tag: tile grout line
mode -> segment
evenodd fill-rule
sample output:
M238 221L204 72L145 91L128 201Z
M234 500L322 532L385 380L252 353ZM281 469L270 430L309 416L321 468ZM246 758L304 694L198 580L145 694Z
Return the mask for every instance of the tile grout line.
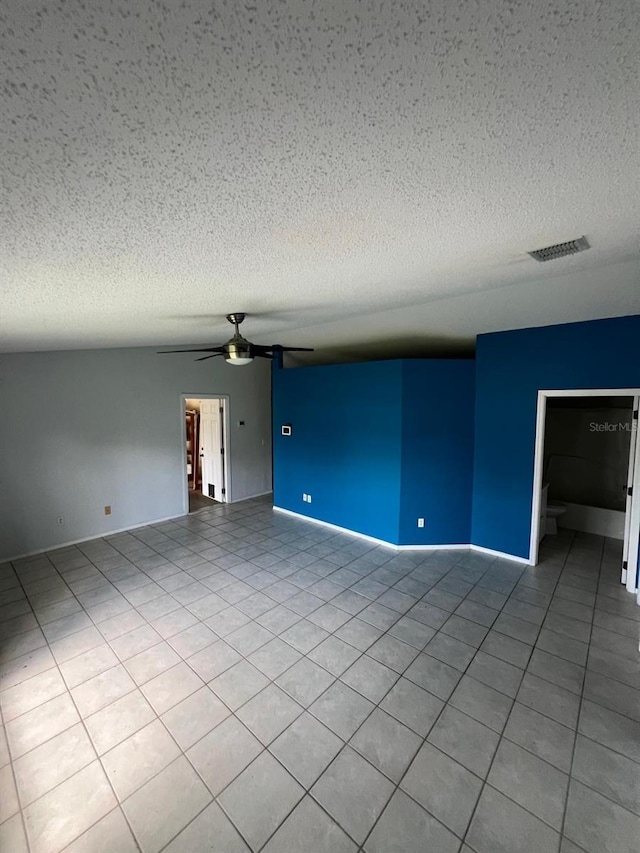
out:
M415 760L417 756L424 746L428 741L429 736L433 730L437 725L441 717L444 713L448 707L456 707L449 705L449 700L455 691L455 686L448 699L443 701L443 706L438 714L434 720L427 733L423 738L422 742L415 754L413 758L409 763L404 772L397 783L395 783L395 787L391 795L385 804L384 808L381 811L364 840L362 847L364 848L364 846L372 835L376 827L382 818L393 796L400 790L404 794L408 796L414 802L415 802L431 816L435 820L441 825L443 826L457 838L460 840L460 844L464 843L464 835L462 838L455 833L440 820L427 809L420 803L410 794L401 788L402 783L407 775ZM461 679L466 674L477 654L480 649L480 646L478 646L475 653L465 668L462 672ZM476 584L473 588L475 588L479 582L490 569L490 564L485 571L478 580ZM449 758L452 758L448 754L439 749L436 745L429 743ZM484 783L482 788L481 788L476 801L476 806L480 798L484 785ZM463 601L467 600L468 593L470 595L471 589L463 599ZM468 826L470 825L472 818L473 814L469 820ZM434 637L438 634L440 629L439 628ZM466 767L464 768L468 770L465 765L460 765ZM487 774L488 776L489 771L488 769ZM514 701L512 700L512 706ZM472 774L475 776L477 774ZM497 753L497 746L496 751Z
M492 756L487 773L483 781L483 783L468 821L466 830L462 839L462 844L467 843L470 848L471 844L466 841L483 794L488 784L488 779L490 774L501 742L504 737L504 730L508 721L508 718L500 734L500 739ZM536 646L535 642L532 646L532 650L528 659L527 666L528 666ZM554 586L554 592L557 587L563 568L561 570ZM542 629L542 623L538 629L536 637L536 643ZM517 698L514 697L509 715L510 715ZM562 835L559 831L558 836L559 842L558 846L560 846ZM527 671L525 668L520 684L520 687ZM525 808L509 797L507 798L516 803L521 808ZM526 807L524 810L532 814ZM575 534L572 538L572 543L575 539ZM536 815L533 816L540 820L540 818ZM575 741L575 732L574 734L574 743ZM565 809L566 807L566 800L565 798ZM567 793L567 799L568 797L568 791Z
M266 840L262 846L264 846L268 843L270 839L280 828L285 822L295 809L304 797L305 796L311 796L314 802L321 808L324 813L329 815L330 819L337 824L344 833L349 837L351 837L346 831L344 827L340 826L330 814L324 808L321 803L318 802L311 792L311 788L315 785L318 780L314 780L314 782L307 788L304 786L302 786L305 793L302 798L295 803L293 807L285 817L276 828L272 834ZM350 740L346 741L339 735L336 736L341 740L343 745L339 751L324 769L321 774L321 776L325 774L329 768L337 759L343 752L345 747L349 746L349 742L352 738L357 732L365 723L373 713L376 709L380 708L380 704L388 693L402 676L402 674L399 674L398 677L392 686L388 689L384 695L377 704L374 704L372 709L367 715L360 725L349 739ZM269 746L264 746L263 744L263 748L260 754L253 759L250 763L231 780L229 782L217 795L215 795L216 802L218 798L221 794L223 794L225 790L231 786L236 779L262 755L267 751L271 757L275 759L284 769L289 775L293 775L290 772L274 754L270 751ZM384 813L386 806L397 789L400 783L396 784L391 780L390 781L394 784L394 788L389 798L386 802L385 805L381 811L379 817ZM317 701L323 695L340 679L339 675L338 677L334 676L334 680L331 685L328 685L326 689L313 701ZM292 726L295 722L303 714L300 714L281 732L274 738L272 742L273 742ZM241 834L239 829L232 820L231 815L227 813L222 804L219 804L227 815L238 832ZM368 761L365 756L360 756L368 763L378 772L380 772L377 768ZM302 713L311 713L308 708L303 708ZM361 654L357 660L359 660L366 654L366 650L365 652L361 652ZM389 629L394 626L392 625L387 631L383 633L379 639L386 635ZM401 613L396 621L396 622L403 617ZM300 784L300 780L296 779L296 783ZM337 734L332 729L328 729L334 733L332 734ZM446 706L446 702L443 706L443 711ZM235 717L237 712L232 712ZM320 720L318 721L323 724L321 725L326 725ZM335 634L331 634L328 636L335 636ZM275 680L270 683L275 684ZM267 684L263 690L266 690ZM359 846L357 842L356 841L356 846ZM315 715L311 715L316 719ZM418 654L422 653L419 650ZM250 698L247 702L251 701ZM313 649L309 650L313 652ZM295 667L295 664L291 665ZM289 667L290 670L293 667ZM350 685L345 685L348 687ZM363 697L366 699L368 697ZM352 749L354 747L349 747ZM361 753L356 753L359 755ZM370 833L368 833L367 838ZM242 720L239 721L242 723ZM239 708L235 710L239 710ZM382 774L383 776L386 774ZM385 776L385 778L389 778ZM206 737L207 735L203 736ZM435 726L435 720L434 723ZM455 567L450 567L453 568ZM445 575L446 577L446 572ZM289 670L284 670L287 671ZM353 689L355 688L350 688ZM258 691L261 692L263 691ZM361 695L363 694L358 694ZM243 703L246 704L248 703ZM244 706L239 706L242 707ZM354 840L356 839L351 839Z
M309 709L301 705L302 709L302 710L300 714L296 716L296 718L290 722L288 726L281 732L267 745L264 745L262 742L258 741L261 743L262 749L260 753L253 759L252 760L248 765L229 781L225 787L218 792L218 794L214 795L214 800L217 804L219 806L230 821L233 826L243 840L247 845L248 848L251 849L247 839L242 835L242 833L239 828L234 822L231 816L226 810L223 804L218 802L218 799L220 795L224 793L235 781L242 773L246 770L266 752L268 753L270 757L274 759L285 771L287 773L292 776L295 780L297 784L301 787L304 792L302 796L297 800L295 802L292 808L291 809L280 822L276 828L274 830L265 840L263 844L262 843L259 849L261 849L268 844L271 838L278 832L280 828L286 821L306 796L312 796L313 800L329 818L332 822L335 822L337 826L340 826L328 812L327 812L321 804L317 802L310 793L311 789L315 784L317 780L314 780L314 782L308 788L300 783L300 780L293 776L290 772L275 755L271 752L269 748L270 744L274 742L286 731L295 723L295 721L299 719L302 714L307 713L309 713ZM270 680L270 683L267 685L260 691L248 700L235 711L231 712L231 715L235 717L243 726L244 724L240 718L238 718L236 712L258 695L259 695L270 686L273 684L275 684L275 680ZM326 771L342 752L344 748L347 744L348 743L338 736L341 741L342 741L343 745L343 746L329 764L323 771L323 773L326 772ZM333 682L329 685L327 687L314 701L313 699L314 702L327 692L336 682L340 678L335 676ZM300 661L296 661L295 663L291 665L288 669L284 671L281 675L283 674L294 666ZM361 652L360 656L356 659L358 660L366 653L362 652ZM243 659L249 662L247 656L246 658L243 654ZM340 827L340 829L344 832L345 832L344 828ZM306 657L308 653L304 654L303 653L303 657ZM373 709L368 716L367 714L367 716L366 720L370 714L373 713ZM183 830L187 827L184 827L180 832L185 831ZM190 822L191 823L194 819L195 821L195 816ZM333 632L329 636L334 636ZM166 849L167 844L166 846L161 849ZM308 650L313 652L313 649ZM257 651L260 649L257 649L253 651ZM296 651L300 651L298 650L296 649ZM296 701L295 699L292 701ZM213 728L217 728L217 726ZM348 837L348 833L346 833ZM178 836L174 836L174 838L176 837ZM289 697L292 698L293 700L293 697ZM207 735L203 736L206 737ZM170 840L169 845L171 842ZM324 640L323 641L320 642L324 642ZM187 826L189 825L188 823Z
M132 837L133 837L137 847L140 849L137 839L130 825L123 808L122 809L122 804L119 799L114 790L108 775L105 770L103 765L102 758L98 755L92 740L89 735L85 725L83 716L80 714L74 699L68 686L66 681L59 668L59 665L54 656L53 658L55 662L55 667L50 667L53 668L57 668L59 672L61 678L66 687L67 691L69 695L80 720L83 726L83 728L88 739L91 744L95 754L96 758L100 763L100 765L104 772L115 799L116 803L116 807L123 815L125 821L131 832ZM87 832L90 829L102 820L106 815L103 815L99 820L86 829L78 836L69 843L72 843ZM176 746L182 756L188 761L188 759L184 752L178 744L176 742ZM155 709L153 709L155 714L156 714L156 719L160 721L165 729L166 731L166 727L158 714L155 711ZM30 847L30 842L28 836L26 833L26 826L25 829L25 837ZM20 809L21 814L23 823L24 826L24 810ZM61 576L61 574L56 566L54 564L54 568L59 575ZM140 685L135 685L138 690L140 689ZM80 602L81 605L85 611L86 612L84 605ZM11 761L12 769L12 773L13 771L13 761ZM173 737L170 732L168 732L169 736L173 738ZM51 789L53 792L58 785ZM48 641L47 642L47 646L48 646L50 651L50 647ZM63 780L62 782L57 784L63 784L63 782L68 780ZM48 793L50 793L50 791L46 792L43 796L44 796ZM195 773L197 773L197 771L193 767ZM70 845L66 845L64 849L65 849ZM142 785L137 789L135 790L139 790L139 788L143 786ZM153 778L159 774L155 774ZM189 765L192 766L190 762L189 761ZM84 654L84 652L83 652L79 654ZM16 792L17 790L17 784L16 786ZM107 814L111 813L112 810ZM23 586L23 590L24 592L24 588ZM146 619L147 623L148 625L148 622ZM134 691L130 691L128 692L132 692ZM163 768L163 770L165 769L167 768ZM64 730L67 731L68 729ZM146 781L145 783L142 784L146 784ZM100 569L97 570L100 571ZM46 636L45 639L46 641ZM90 651L92 650L87 650ZM49 741L44 741L47 742ZM39 746L41 745L40 743ZM172 763L174 762L169 762ZM161 772L163 771L158 771ZM149 781L151 780L146 780ZM136 792L131 792L134 793Z
M28 850L32 850L27 832L26 822L17 781L13 759L8 741L5 734L7 742L7 751L9 755L9 766L14 786L18 810L15 815L11 815L5 822L19 814L24 837ZM0 722L6 734L6 728L4 722L4 716L0 707Z
M27 831L27 827L25 815L26 810L28 806L22 804L22 800L17 783L17 779L15 775L14 761L19 760L14 758L11 748L9 743L9 750L11 766L16 790L16 795L18 799L20 806L20 810L25 837L26 842L29 850L32 850L33 848L31 841L30 835ZM98 759L97 753L85 727L84 722L73 699L72 695L60 670L56 659L51 650L49 643L45 635L46 646L54 661L54 666L50 667L50 669L57 669L63 684L65 685L67 693L72 703L80 721L82 723L85 734L93 750L95 756L94 760ZM30 607L32 607L31 602L29 600L25 589L19 574L12 563L13 570L15 571L26 598L28 602ZM67 780L63 780L41 796L45 796ZM45 741L34 748L35 750L39 746L43 745L51 740L58 735L54 735ZM55 565L51 560L50 562L57 574L61 576L60 573ZM72 726L70 726L63 730L63 732L68 730ZM76 838L72 839L74 841L81 836L76 836ZM36 620L35 613L32 608L32 611ZM36 801L42 797L40 797L32 802L38 802ZM115 798L115 792L111 789L114 796ZM25 755L29 753L32 750L29 750ZM27 805L33 805L31 803ZM61 732L57 734L61 734ZM116 800L117 803L117 797Z
M61 849L60 853L62 853L69 846L76 841L96 825L102 820L109 814L115 810L118 810L122 815L134 841L138 850L142 849L134 832L130 824L126 814L123 808L123 801L121 802L111 782L111 780L105 768L103 761L103 757L99 755L91 737L86 727L85 720L84 716L80 712L75 699L60 668L60 665L55 657L52 652L52 657L55 662L54 666L49 669L57 669L61 679L64 684L66 688L66 691L74 707L89 743L90 743L94 753L95 757L91 762L92 764L94 759L98 761L106 779L110 789L114 797L116 804L116 806L104 815L99 818L92 824L85 829L77 836L68 843L65 847ZM71 777L64 779L52 788L33 801L35 802L53 791L61 785L65 783L68 779L73 777L77 773L73 773ZM162 724L164 729L175 743L175 740L170 732L164 724L159 715L151 705L150 705L157 720ZM128 795L130 796L138 790L145 784L150 781L162 772L167 767L164 767L151 777L139 786L133 791ZM38 748L64 732L69 730L73 726L69 726L61 732L58 733L40 744L37 745L34 749ZM174 761L180 756L184 756L187 761L188 761L186 756L180 746L176 741L176 746L180 754ZM129 695L137 690L141 692L140 687L136 682L136 687L124 695ZM26 805L20 809L24 822L24 810L26 809ZM28 835L26 835L26 826L25 829L25 836L31 849L31 843L29 839ZM113 748L117 747L125 741L121 741L117 744L115 744ZM91 651L93 649L89 649L84 652L82 652L78 655L76 657L86 653L86 651ZM47 640L47 646L49 647L49 651L51 652L50 645ZM135 734L142 729L140 729L131 734ZM80 772L85 768L80 768L80 770L75 772ZM60 574L59 570L54 566L54 567L59 574ZM91 679L86 679L85 682L80 682L82 684ZM105 708L114 703L109 703L109 705L104 706ZM111 750L106 750L105 755L110 751ZM84 605L82 605L83 609L86 612ZM170 766L173 762L173 761L166 766ZM117 665L122 665L122 660L121 662ZM33 750L29 750L26 754L27 754ZM72 724L77 726L77 723ZM73 658L69 659L73 661ZM103 709L98 709L99 711ZM189 765L192 766L190 762ZM196 773L195 768L193 768ZM108 641L106 641L108 645ZM17 791L17 785L16 788Z
M587 673L586 666L583 677L576 724L575 736L573 742L569 771L569 777L563 811L561 826L561 838L565 837L565 833L569 800L571 793L572 782L574 778L573 769L575 757L576 746L578 738L584 695ZM599 583L602 571L602 561L604 548L602 544L600 555L598 574L597 587ZM593 622L589 627L589 641L590 641L593 628Z
M437 580L429 587L427 587L427 591L417 600L421 602L423 598L436 586L440 583L440 581L444 579L449 572L456 568L457 568L457 564L449 567L447 571ZM414 564L414 566L410 569L404 572L405 573L394 582L396 583L386 583L387 589L390 590L395 588L395 584L399 583L403 580L409 575L412 574L416 567L417 566L421 565L419 562L418 564ZM367 654L371 647L371 645L375 644L377 640L372 644L370 644L368 648L365 650L358 649L356 650L360 653L357 659L355 660L359 660L361 659L363 655ZM394 624L408 614L408 611L395 611L397 615ZM372 574L383 565L385 564L383 563L381 564L372 566L367 574L368 575L364 575L361 577L365 577L371 574ZM487 566L481 576L477 579L475 585L471 589L475 588L486 572L489 571L489 567ZM359 614L355 614L349 613L348 612L349 618L346 622L351 621L351 619L357 618ZM382 639L383 637L388 635L388 633L392 626L389 626L384 632L379 639ZM331 676L332 674L333 678L332 684L335 684L336 680L340 680L340 676L336 676L332 671ZM282 605L286 607L285 602L278 602L276 599L275 602L274 607L277 606ZM420 649L418 647L418 651L417 653L418 655L424 652L425 648L428 643ZM324 603L328 603L334 599L323 599L323 604L322 604L317 607L322 607ZM481 645L474 648L476 648L476 654L475 652L474 657L472 660L476 657L478 651L481 650ZM407 667L405 667L405 670L401 673L396 673L398 677L399 678L403 676L404 675L404 671L406 671ZM268 571L268 567L266 568L258 567L258 571ZM511 595L508 597L511 598L512 596L516 597L518 596L514 596L514 588L512 587ZM259 588L254 587L254 591L260 592L263 591ZM307 657L310 653L312 650L308 652L303 654L303 657ZM493 629L489 626L484 625L482 626L488 629L488 631ZM355 562L358 558L358 556L352 558L351 562ZM529 658L530 658L533 651L536 647L535 644L532 648L532 652L530 653ZM374 707L380 707L380 702L384 700L382 699L376 704L378 705ZM255 623L258 624L260 623L256 623L256 618L255 616L251 621ZM329 636L334 636L335 638L335 631L329 634ZM368 715L366 719L362 721L361 726L365 723L368 718ZM199 618L199 622L200 624L204 624L203 620ZM452 614L449 610L447 619L448 617L449 619ZM242 656L244 660L248 660L247 656L242 655ZM436 636L440 629L436 629L436 634L434 634L434 638ZM332 570L335 572L341 567L336 566L336 569ZM148 620L146 617L142 617L144 618L146 623L149 624ZM381 593L378 597L379 599L385 593ZM323 576L320 576L319 575L320 581L317 582L320 582L323 578ZM539 626L538 635L539 635L541 628L541 626ZM185 659L181 656L183 655L179 655L182 660L185 661ZM180 571L186 571L179 568L181 567L178 567L179 572ZM471 662L467 665L467 670L470 665L472 661L469 661ZM327 686L327 690L330 689L331 685ZM461 600L463 601L465 600L467 596L466 596ZM183 607L186 606L181 603L179 604ZM549 609L549 605L547 605L547 613ZM93 623L97 626L101 623ZM470 589L467 594L467 595L471 593ZM284 578L279 578L279 580L284 580ZM503 611L501 611L496 611L496 613L499 613ZM279 638L279 635L274 635L274 636ZM398 638L399 642L404 642ZM107 645L109 645L109 641L106 641ZM140 685L137 685L138 689L140 689ZM139 571L144 571L143 569L139 569ZM265 752L263 751L267 748L263 748L262 752ZM280 581L276 581L273 583L277 583ZM489 654L491 653L485 652L485 654ZM297 568L298 572L301 569ZM221 569L222 571L226 571L227 570ZM349 590L349 587L344 588ZM526 602L526 599L520 599L523 600ZM136 610L135 606L132 609ZM166 641L167 638L162 638ZM554 681L549 683L554 684ZM512 706L514 701L515 700L512 700ZM370 713L373 713L374 708ZM356 583L359 581L356 581L352 586ZM234 606L230 604L229 604L228 606ZM499 658L497 658L497 660L502 660ZM393 683L396 683L398 679L395 679L397 680ZM259 693L254 695L259 695L260 691L259 692ZM515 588L516 590L517 588L517 584ZM304 619L306 617L300 617ZM271 640L267 641L271 643ZM375 657L371 659L375 660ZM570 660L569 663L573 663ZM274 683L272 680L270 683ZM315 547L313 546L308 546L311 547ZM479 624L483 624L481 623L476 623ZM182 750L183 754L185 753ZM329 577L331 573L329 573ZM324 576L325 577L327 577L327 575ZM485 606L487 605L483 605L481 606ZM464 617L462 618L466 618L468 617ZM471 620L472 622L475 620ZM182 632L178 632L176 633L180 633ZM223 639L222 637L219 639ZM548 654L552 654L554 653L550 653ZM292 666L294 665L296 664L292 664ZM556 685L554 686L558 686L560 685ZM252 700L248 700L246 701L250 701ZM257 651L257 648L256 650L253 651ZM253 652L249 653L252 654ZM358 731L359 729L355 730ZM315 660L314 663L316 663ZM207 684L207 682L204 683ZM343 743L345 743L344 740ZM163 556L165 555L160 555ZM349 564L344 564L347 565ZM154 580L156 579L151 579ZM193 579L196 580L198 579ZM254 594L253 592L252 595ZM223 608L226 609L228 608ZM306 614L309 615L311 614ZM92 620L93 622L93 617ZM344 642L346 641L341 641ZM415 648L417 647L412 647ZM84 653L79 653L82 654ZM393 688L388 688L391 689ZM495 689L497 688L492 688ZM253 698L255 697L250 697ZM435 721L434 724L435 726Z
M122 815L134 841L134 842L140 851L141 848L125 813L110 779L105 769L101 758L86 726L85 719L78 707L75 699L60 668L61 667L50 648L50 651L55 662L55 666L66 688L69 697L72 703L81 724L86 737L93 751L95 758L92 760L97 760L103 773L109 787L114 798L116 805L114 809L110 809L106 814L102 816L73 839L59 852L63 853L64 850L96 825L109 814L116 809L118 809ZM85 768L80 768L80 770L60 782L44 794L41 796L46 796L81 771ZM68 731L71 726L70 726L63 731Z
M162 638L157 644L153 644L154 646L159 644L164 641L165 643L166 641L171 638ZM125 661L129 659L128 658L124 659L123 658L119 658L120 662L120 664L125 664ZM548 681L548 683L555 684L553 685L557 687L562 685L558 685L554 682L550 682ZM180 655L183 661L188 663L188 661L187 659L182 657L182 655ZM362 654L366 654L371 646L364 652L363 653L362 651L360 656L362 656ZM99 625L102 623L94 623L98 629L99 631ZM303 653L303 656L308 657L309 652L305 653ZM75 656L77 657L81 655L87 653L85 652L80 652L79 655ZM105 640L108 645L110 645L110 640L106 640L106 637ZM426 647L422 649L422 652L429 654L429 653L424 651ZM357 618L358 613L355 615L351 617L353 618ZM537 676L543 678L543 680L548 680L543 677L545 676L544 675L542 676ZM403 615L406 615L406 612L405 614L401 614L399 618L402 618ZM387 629L387 632L380 637L381 640L383 635L384 636L388 631L390 629ZM257 647L259 648L252 651L254 651L254 652L259 650L261 647ZM279 635L274 635L274 638L278 637L279 639ZM332 635L331 633L330 636L335 636L335 631ZM554 654L551 652L547 652L547 654ZM249 659L245 656L242 656L247 660ZM142 653L147 650L143 650L139 653ZM203 624L202 621L203 620L199 620L201 624ZM131 609L135 610L135 606ZM148 620L144 620L147 621L147 625L148 623L149 625ZM487 626L490 627L489 628L491 631L491 626ZM139 689L140 686L141 685L137 685ZM133 655L129 657L132 657L136 655ZM569 663L574 663L570 661L569 661ZM207 684L208 684L208 682L204 682ZM623 684L624 684L624 682L620 682ZM483 624L481 623L476 623L479 624ZM178 633L182 633L180 632L175 632ZM306 617L302 617L303 619ZM484 626L482 627L488 627L486 626ZM226 642L226 638L224 641ZM535 649L535 645L533 648ZM197 671L196 674L197 675L198 675ZM313 651L313 648L312 650L309 651ZM433 587L430 588L433 589ZM358 651L360 651L359 648ZM313 661L314 663L316 662L314 661ZM334 674L332 673L331 673L332 675ZM465 600L467 599L462 599ZM499 612L501 611L496 611ZM256 620L251 620L254 621ZM171 635L174 636L176 635ZM269 642L271 641L266 641ZM489 654L491 653L486 653ZM427 592L426 594L428 594ZM320 606L322 606L321 604ZM142 618L144 618L143 616ZM105 621L104 619L103 621ZM396 621L398 621L397 619ZM498 630L497 628L496 630ZM231 633L233 633L232 631ZM68 636L70 636L69 634ZM63 639L62 637L61 639ZM221 637L220 639L222 639ZM216 642L215 640L214 642ZM345 642L344 640L343 642ZM346 642L348 642L347 640ZM463 640L462 642L464 642ZM171 645L170 643L169 645ZM149 648L151 648L150 646ZM355 648L357 648L356 646ZM297 651L299 651L298 649ZM562 659L561 657L560 659ZM222 674L221 672L220 674ZM334 677L336 677L335 675ZM565 687L564 689L566 689ZM237 652L237 649L236 650Z
M114 794L117 805L117 807L124 815L126 822L130 829L132 828L129 825L128 819L126 818L126 814L124 814L124 811L122 807L122 803L120 801L118 797L115 793L115 789L114 791L113 788L111 784L111 782L108 776L104 770L104 766L103 764L102 757L96 754L96 756L99 761L102 768L105 773L106 776L110 786L111 787ZM179 745L179 744L176 743L177 748L182 756L188 761L189 765L189 766L193 767L194 772L198 775L199 778L201 778L200 775L195 767L194 768L193 766L186 755L186 754ZM93 747L93 742L92 742L90 737L89 736L85 726L84 725L84 720L82 716L80 715L74 700L70 693L70 690L67 685L67 691L70 695L76 709L76 711L77 711L81 721L83 723L83 727L85 730L85 732L89 738L89 741L92 745ZM138 790L154 778L155 778L162 772L167 768L165 767L160 770L155 774L143 783L136 789L135 789L136 791ZM166 731L166 725L164 725L164 720L163 722L159 714L154 710L155 715L156 713L156 719L160 721L165 729ZM141 685L136 684L136 688L134 688L134 690L128 692L134 692L135 689L139 690L141 689ZM263 751L268 751L268 748L264 746L260 754L261 755L265 752ZM66 681L62 675L61 671L60 673L61 677L66 686ZM232 780L231 780L227 786L225 788L229 786L234 781L237 776ZM59 669L59 665L57 661L54 656L54 660L56 660L56 662L55 666ZM175 741L175 740L171 734L171 732L168 732L169 736L173 738L171 739ZM91 827L88 827L81 835L88 831ZM58 573L59 574L60 574L59 570L54 565L54 567ZM210 793L211 793L206 785L206 783L204 783L204 780L202 780L205 785L205 786L209 792ZM211 801L215 801L217 798L217 796L213 796L213 800ZM87 653L85 652L81 652L80 655L76 656L77 657L81 655ZM242 705L247 704L247 702L250 701L252 700L250 699L249 699ZM81 605L85 611L86 612L84 605L81 604L81 601L80 603ZM331 683L333 684L337 680L334 676L334 681ZM236 717L235 712L231 712L232 715ZM244 655L242 656L244 660L248 660L247 659ZM208 686L208 685L205 681L203 685ZM136 792L134 790L129 796L131 796L131 795ZM104 818L100 818L96 823L97 823ZM183 831L186 827L184 827L179 831ZM135 835L132 830L132 834L135 839ZM55 790L55 787L59 787L55 785L53 789L50 790ZM267 686L270 686L268 685L266 685L264 689L263 687L263 690L266 689ZM197 816L196 814L192 820L194 820ZM202 620L199 620L201 624L203 624ZM239 710L240 707L244 707L243 706L239 706L239 708L235 710ZM149 624L147 619L144 620ZM253 760L255 761L259 756L256 756L256 759ZM172 762L171 761L169 765L166 766L170 766L171 763L174 763ZM236 830L239 832L238 828L236 827ZM97 624L99 624L100 623L95 623L97 628ZM114 747L114 749L116 745L117 746L120 744L116 744ZM331 685L330 685L327 688L328 690ZM237 718L241 723L242 721ZM133 609L136 609L134 605ZM137 840L136 838L136 843L138 843ZM220 699L220 697L216 697L219 699ZM94 753L95 751L95 746L94 748ZM332 636L331 634L328 636ZM109 644L107 640L107 644ZM275 682L271 682L269 683L273 683ZM221 704L225 704L224 702ZM303 709L303 713L305 709ZM249 763L253 763L253 761ZM94 822L94 824L92 826L96 824ZM279 827L275 829L277 830ZM158 644L155 645L159 645L159 642ZM124 742L123 740L121 743ZM221 792L218 793L222 793L222 790ZM100 569L97 570L100 571ZM258 691L261 692L263 692L262 691ZM141 729L137 730L140 731L140 730ZM274 758L276 757L274 756L273 756ZM178 758L174 759L177 760L177 759ZM190 820L189 824L191 822ZM87 650L90 651L92 650ZM122 660L121 663L122 665ZM151 680L153 679L148 679ZM255 697L250 697L253 698ZM240 771L243 772L245 771ZM65 781L67 780L62 780ZM63 783L58 783L61 784ZM50 792L45 792L48 793ZM205 808L207 807L206 805ZM187 826L189 825L188 823ZM234 825L235 827L235 824L232 825ZM76 840L75 838L74 841ZM97 566L96 568L98 568ZM143 618L145 618L144 616ZM88 678L87 680L89 680ZM127 693L126 695L128 695ZM257 693L256 695L258 695ZM188 698L187 696L186 698ZM116 701L115 699L114 701ZM170 710L169 708L168 710ZM299 714L298 716L300 716ZM271 754L270 752L269 754ZM179 755L178 757L180 757ZM250 766L249 764L248 766ZM247 769L246 767L245 769ZM231 822L233 823L233 821ZM78 837L80 837L79 835ZM73 843L72 841L71 843ZM297 720L297 717L296 718ZM292 722L293 724L293 721ZM277 758L276 759L277 761ZM286 768L285 769L286 771ZM297 806L297 803L296 804Z

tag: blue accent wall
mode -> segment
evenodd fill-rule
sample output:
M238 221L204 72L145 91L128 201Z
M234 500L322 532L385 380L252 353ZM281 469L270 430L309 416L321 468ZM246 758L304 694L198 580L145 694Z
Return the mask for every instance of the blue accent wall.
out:
M477 339L476 360L416 359L273 370L274 446L274 505L395 544L473 544L520 557L529 557L537 397L538 390L640 387L640 316L636 316L483 335ZM279 435L282 423L293 423L293 435L289 438ZM312 504L302 502L302 492L312 494ZM417 528L417 517L426 518L425 529Z
M474 360L421 359L403 361L402 454L402 466L399 543L404 544L466 544L470 541L473 464ZM417 528L417 517L425 517L425 528Z
M537 399L537 390L640 387L640 315L611 319L514 331L478 336L476 351L476 391L472 530L473 544L523 557L529 556Z
M388 361L273 370L274 445L274 505L395 544L435 544L468 543L470 531L473 442L474 361L424 359ZM293 435L283 438L280 427L291 422ZM426 517L425 529L417 528L417 517ZM312 494L312 504L303 502L302 493Z
M397 543L400 502L402 362L398 361L374 362L273 370L274 460L274 505L386 541ZM282 437L280 427L287 422L292 424L293 436ZM302 502L302 493L312 494L312 504Z

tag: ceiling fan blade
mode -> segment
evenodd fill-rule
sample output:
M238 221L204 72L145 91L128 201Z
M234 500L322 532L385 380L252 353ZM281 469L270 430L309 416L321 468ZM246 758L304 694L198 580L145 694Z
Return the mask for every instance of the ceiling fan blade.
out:
M219 346L220 347L215 347L195 349L181 350L164 351L160 351L156 354L186 353L197 352L212 352L222 354L224 351L223 347Z
M314 348L293 347L289 347L280 345L275 345L270 348L274 351L283 352L292 352L299 351L297 352L308 351L314 351Z
M252 346L251 355L254 357L258 357L270 359L273 357L270 352L260 351L256 351L254 346L253 348Z
M210 355L195 359L196 362L204 360L215 357L219 357L224 355L224 353L214 353Z
M300 351L313 351L313 348L288 347L281 345L259 345L251 344L252 348L257 351L270 352L277 352Z

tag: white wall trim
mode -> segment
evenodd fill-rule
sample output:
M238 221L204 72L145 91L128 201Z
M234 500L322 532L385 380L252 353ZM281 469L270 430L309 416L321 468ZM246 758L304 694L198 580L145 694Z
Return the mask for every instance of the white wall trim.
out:
M337 532L349 535L372 543L378 545L396 550L399 550L399 546L393 543L366 535L334 524L274 505L273 510L298 519L331 529Z
M534 475L532 499L532 510L529 555L529 565L536 565L538 560L538 552L540 528L540 512L542 497L542 488L544 453L544 446L546 422L546 397L543 391L538 391L537 398L536 427L534 457Z
M112 536L132 530L155 525L180 518L184 518L186 514L181 512L180 514L163 517L111 530L105 531L102 533L67 541L11 557L3 558L3 562L7 562L19 560L34 556L56 551L71 546Z
M633 496L630 509L629 545L627 557L628 566L625 583L628 591L637 594L637 602L640 606L640 583L637 583L638 579L640 542L640 494L638 490L640 486L640 439L636 434L636 446L634 464L634 470L632 474Z
M490 555L503 559L529 566L533 565L528 558L524 558L507 553L472 544L468 547L473 551Z
M238 504L242 502L273 494L270 488L269 490L240 498L232 503Z
M451 544L432 544L428 545L420 544L405 544L399 545L379 539L342 527L273 505L273 509L278 512L352 536L385 547L398 551L432 551L445 550L476 551L527 565L530 565L528 559L493 550L467 543Z
M102 533L67 541L44 548L28 552L15 556L3 558L3 562L9 562L43 554L86 542L101 539L140 528L152 526L188 516L188 512L159 518L107 531ZM271 494L271 490L244 498L240 499L234 503L240 503L254 498L261 497ZM207 506L203 510L211 510Z
M407 544L395 546L397 550L402 551L408 550L417 551L455 550L461 550L468 551L472 547L468 544L444 544L440 545L436 544L431 544L427 545L421 544L417 544L413 545Z
M547 397L595 397L602 396L606 397L613 396L638 396L640 392L640 388L602 388L594 389L590 388L576 389L542 389L537 393L543 394Z
M531 519L529 558L526 562L530 565L536 565L538 561L540 513L544 456L544 445L547 399L551 397L581 397L616 396L635 397L640 395L640 388L583 388L581 389L539 389L537 395L537 404L536 427L534 457L534 470ZM632 530L631 542L635 533Z
M427 545L422 544L408 545L399 545L392 543L289 510L274 505L273 510L292 517L334 530L374 544L398 551L406 551L410 550L427 551L447 550L476 551L517 562L530 565L527 559L471 544L449 544ZM188 513L179 514L155 519L107 531L100 534L67 541L45 548L6 558L4 562L9 562L43 554L86 542L104 538L144 527L152 526L180 518L184 518ZM272 494L271 490L247 497L235 502L239 503Z

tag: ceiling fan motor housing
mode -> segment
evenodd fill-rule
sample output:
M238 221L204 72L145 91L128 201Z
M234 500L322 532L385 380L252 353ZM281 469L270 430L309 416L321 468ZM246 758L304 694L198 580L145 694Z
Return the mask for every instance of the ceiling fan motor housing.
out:
M226 359L248 358L252 357L250 342L240 336L236 336L224 345L225 355Z

